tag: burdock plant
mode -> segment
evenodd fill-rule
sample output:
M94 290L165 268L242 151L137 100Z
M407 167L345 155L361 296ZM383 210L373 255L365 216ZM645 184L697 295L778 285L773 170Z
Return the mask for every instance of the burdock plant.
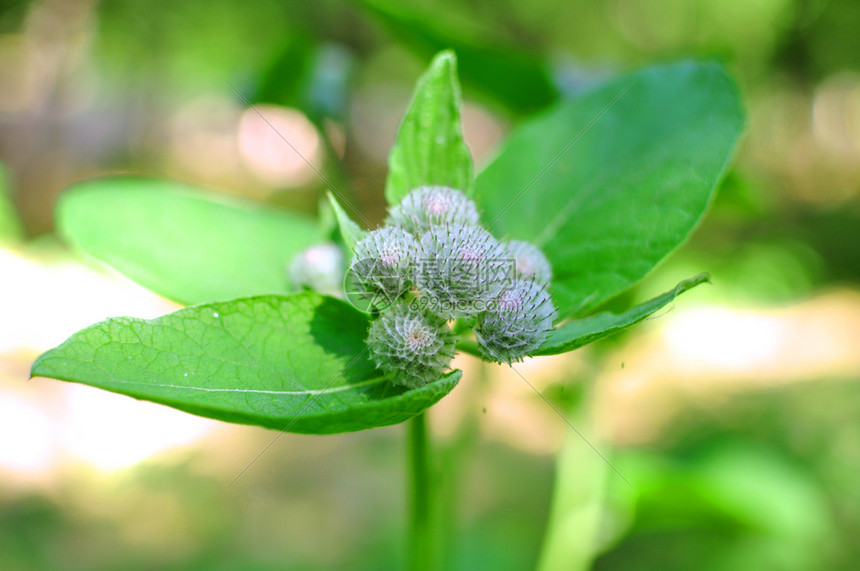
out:
M62 194L57 207L57 227L68 243L187 307L152 320L118 317L89 326L36 359L31 375L83 383L212 418L297 433L330 434L408 422L412 569L433 567L442 559L432 504L435 483L424 412L456 387L462 373L449 365L455 350L507 365L528 357L568 352L635 324L707 279L702 275L685 280L665 293L619 314L597 311L603 303L634 285L686 239L703 215L726 168L742 128L743 117L735 87L717 63L686 62L645 69L559 101L535 117L521 122L477 178L460 129L460 95L453 53L441 53L420 80L391 150L385 196L392 210L384 227L369 233L352 220L360 218L344 188L331 187L331 205L340 230L337 239L351 265L348 298L361 297L360 306L308 289L331 283L306 267L285 268L303 251L332 239L324 224L269 206L214 199L174 182L112 177L80 183ZM596 503L567 488L599 477L608 466L594 454L592 464L566 462L564 454L540 565L548 570L584 567L594 552L582 538L594 535L594 518L577 519L577 510ZM584 521L571 536L569 521Z

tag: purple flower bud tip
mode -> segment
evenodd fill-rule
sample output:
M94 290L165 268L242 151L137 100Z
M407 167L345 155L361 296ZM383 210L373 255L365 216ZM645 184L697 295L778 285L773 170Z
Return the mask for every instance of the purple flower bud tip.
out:
M458 225L463 226L476 226L480 224L480 218L474 202L467 198L461 191L446 187L438 186L425 186L412 191L396 206L391 209L387 224L399 226L414 234L419 235L427 231L434 226Z
M506 246L508 252L514 261L516 276L522 279L532 280L545 285L549 283L552 277L552 272L550 264L546 257L541 250L531 243L523 241L512 240L507 243Z

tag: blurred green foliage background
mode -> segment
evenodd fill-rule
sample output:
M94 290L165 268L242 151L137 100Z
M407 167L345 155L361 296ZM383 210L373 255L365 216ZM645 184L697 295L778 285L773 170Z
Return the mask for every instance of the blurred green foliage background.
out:
M91 176L128 172L173 178L315 214L325 185L242 99L246 98L375 223L384 217L385 159L415 80L437 49L456 49L463 86L465 135L480 168L509 129L530 114L640 65L689 57L717 58L739 81L748 115L747 137L708 217L689 245L609 308L644 299L699 271L710 271L715 285L683 295L672 312L571 356L535 359L522 372L570 411L583 395L592 403L593 439L636 490L608 471L596 545L595 569L853 569L860 555L860 288L860 6L855 0L603 0L594 2L445 0L401 3L390 0L237 2L44 0L0 2L0 161L5 164L0 203L0 564L1 569L372 569L401 568L404 560L404 452L400 427L332 437L283 436L234 484L227 486L276 433L187 419L140 405L45 381L24 384L31 359L81 326L110 314L156 315L172 308L124 281L80 264L52 238L52 203L64 186ZM554 455L571 432L517 377L463 357L464 383L433 411L452 569L533 569L538 558L555 482Z

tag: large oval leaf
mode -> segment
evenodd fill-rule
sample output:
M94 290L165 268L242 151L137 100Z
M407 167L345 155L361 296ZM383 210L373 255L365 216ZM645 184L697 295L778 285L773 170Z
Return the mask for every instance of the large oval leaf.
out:
M225 421L256 425L290 432L324 434L352 431L399 423L425 410L453 389L461 374L457 370L419 389L405 390L388 382L369 360L364 339L369 325L365 316L344 302L309 292L286 296L268 295L189 307L155 319L115 318L88 327L38 358L32 369L32 375L82 383L141 399L165 404L188 412Z
M191 304L262 294L291 291L286 272L287 264L298 252L322 240L317 224L306 217L235 200L215 199L205 196L188 185L164 180L122 177L90 180L76 185L61 194L56 214L59 231L70 244L107 263L137 282L180 303Z
M649 69L612 82L577 99L565 102L516 130L501 152L476 180L476 194L491 230L498 235L537 242L549 257L555 273L553 288L561 316L583 313L637 282L686 239L705 211L730 158L743 126L743 115L735 85L717 64L684 63Z

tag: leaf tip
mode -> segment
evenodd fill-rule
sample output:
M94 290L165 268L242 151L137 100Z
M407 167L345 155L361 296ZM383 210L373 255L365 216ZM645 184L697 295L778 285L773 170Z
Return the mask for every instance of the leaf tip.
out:
M702 272L693 277L686 280L690 287L694 287L704 283L711 285L713 285L710 273L706 272Z
M27 379L29 381L36 377L44 376L39 372L39 366L45 354L38 356L31 366L29 371L29 375Z
M424 76L425 81L430 78L443 78L447 77L456 82L457 70L457 60L455 52L451 50L445 50L436 54L433 58ZM454 89L459 91L459 85Z
M433 58L431 66L449 66L456 67L456 53L452 50L449 49L438 52Z

